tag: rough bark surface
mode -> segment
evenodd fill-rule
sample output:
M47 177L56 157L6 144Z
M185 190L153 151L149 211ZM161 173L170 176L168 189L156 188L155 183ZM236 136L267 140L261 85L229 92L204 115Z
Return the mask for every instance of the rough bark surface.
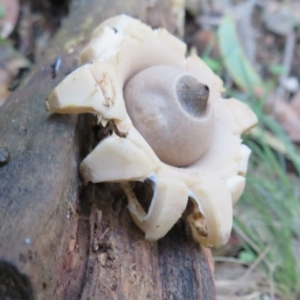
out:
M5 146L11 155L8 163L0 166L0 299L55 299L59 300L96 299L204 299L211 300L215 298L210 251L203 249L194 243L185 222L180 220L164 239L152 243L144 240L143 234L133 223L126 207L126 198L118 184L101 184L82 187L78 175L78 163L94 146L99 134L94 118L90 116L50 115L44 110L44 102L49 92L77 65L76 56L87 41L93 28L106 18L122 13L137 17L155 27L162 25L166 27L172 32L180 31L167 1L154 1L149 7L149 2L141 0L120 1L106 0L78 0L73 3L70 15L52 42L43 60L39 62L22 85L0 111L0 148ZM57 58L61 59L61 66L53 79L53 66Z

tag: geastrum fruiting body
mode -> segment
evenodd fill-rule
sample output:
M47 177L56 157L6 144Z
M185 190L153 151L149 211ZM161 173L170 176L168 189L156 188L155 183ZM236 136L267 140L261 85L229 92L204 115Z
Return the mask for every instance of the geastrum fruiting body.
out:
M147 239L154 240L161 238L167 233L183 214L190 198L193 209L187 219L191 226L194 238L203 245L219 247L227 242L232 228L232 206L243 193L250 149L242 144L241 135L256 124L257 118L247 105L234 99L222 99L223 83L197 55L186 56L186 45L163 29L154 30L137 20L125 15L121 15L107 20L96 29L89 44L80 54L80 67L70 74L55 88L46 101L46 110L56 113L95 113L104 127L111 121L115 127L113 133L101 141L80 165L80 171L86 182L120 182L128 198L128 207L134 221L145 233ZM150 179L154 192L148 212L143 209L129 182L134 181L143 181Z

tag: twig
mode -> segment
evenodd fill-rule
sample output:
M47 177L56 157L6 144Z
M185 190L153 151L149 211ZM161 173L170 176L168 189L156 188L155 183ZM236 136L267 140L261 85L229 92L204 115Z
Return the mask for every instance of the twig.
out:
M261 293L259 292L253 292L253 293L243 296L239 296L232 298L233 297L220 296L219 295L218 300L247 300L258 299L261 295Z
M223 262L236 263L246 265L247 265L249 264L242 261L239 259L229 257L225 257L215 256L214 259L215 262Z
M99 241L103 239L106 234L107 234L110 229L109 226L102 234L99 239Z
M279 80L279 85L276 91L276 100L281 99L283 98L285 89L284 86L284 82L288 77L290 73L293 57L294 50L295 46L296 36L295 32L292 30L291 32L287 34L282 64L285 71L280 77Z
M271 247L269 246L261 253L260 254L254 262L248 269L244 275L238 280L240 281L244 281L253 271L262 260L264 260L265 257L270 250ZM268 266L269 266L268 262L266 262Z
M229 286L230 287L236 285L240 286L240 282L239 282L236 280L216 280L215 283L216 286L219 287L225 287L225 288Z
M246 241L257 253L260 253L261 251L261 249L241 230L238 226L234 226L234 230L238 233L238 235Z
M272 265L271 265L269 269L270 271L269 285L270 287L270 300L275 300L275 289L273 277L274 277L274 273L276 266Z

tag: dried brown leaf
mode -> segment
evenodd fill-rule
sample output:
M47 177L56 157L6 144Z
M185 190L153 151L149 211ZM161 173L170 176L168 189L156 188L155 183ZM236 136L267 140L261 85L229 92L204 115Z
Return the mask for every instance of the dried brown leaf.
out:
M290 104L290 105L294 110L297 114L299 119L300 119L300 92L298 92L293 98Z
M276 119L282 126L287 133L291 140L295 142L300 142L300 108L298 113L294 106L297 104L291 105L291 104L280 99L276 100L276 95L270 94L268 98L267 104L267 108ZM299 101L298 104L300 107Z
M201 56L206 50L207 48L212 46L211 53L212 57L218 57L220 56L218 47L216 41L216 35L213 30L209 29L202 29L204 30L199 30L195 35L193 42L193 46L195 46L199 55Z

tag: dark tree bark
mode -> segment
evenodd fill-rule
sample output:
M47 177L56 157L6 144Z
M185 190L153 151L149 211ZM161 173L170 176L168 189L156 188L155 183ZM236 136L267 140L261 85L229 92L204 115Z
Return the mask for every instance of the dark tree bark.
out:
M52 89L69 73L77 66L77 55L89 39L92 29L107 18L122 13L137 17L153 26L163 25L175 34L178 30L177 20L169 7L169 1L156 1L154 6L148 7L147 1L139 0L122 1L112 0L78 0L73 2L70 14L53 40L43 60L38 63L20 87L13 94L10 100L0 110L0 148L5 147L10 154L9 162L0 166L0 299L65 299L75 300L80 299L215 299L210 251L202 248L194 242L185 221L180 220L167 236L157 242L149 242L145 240L143 234L133 223L126 207L126 198L118 184L90 184L86 187L82 187L78 175L78 164L94 146L98 128L92 116L49 115L44 108L44 101ZM58 58L62 62L57 74L53 74L53 66Z

